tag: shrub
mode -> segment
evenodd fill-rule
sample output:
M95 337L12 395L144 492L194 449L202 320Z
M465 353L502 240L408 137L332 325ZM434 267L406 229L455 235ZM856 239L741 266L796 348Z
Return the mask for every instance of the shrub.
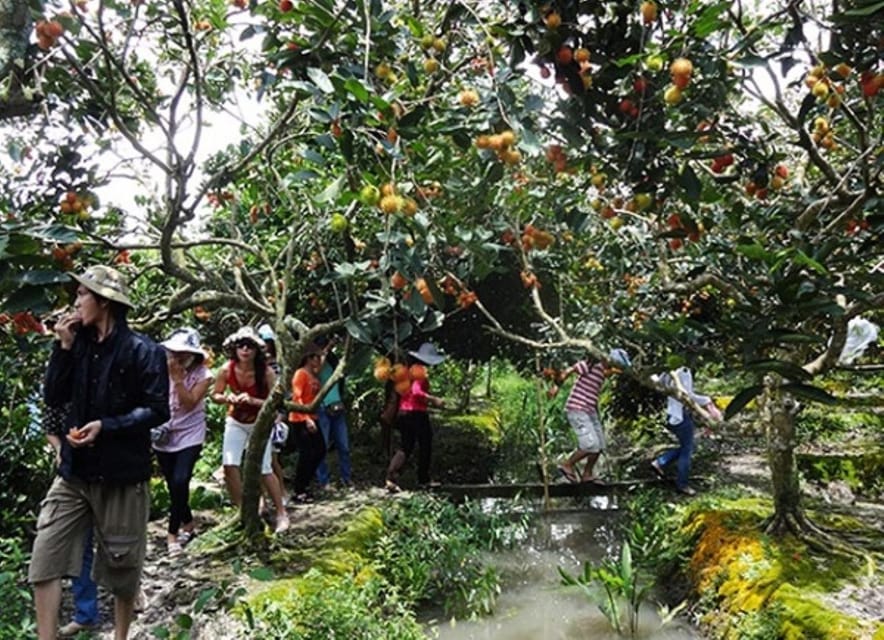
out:
M0 638L18 638L33 637L36 632L33 620L33 609L31 591L26 582L26 571L28 556L21 541L13 538L0 538L0 601L3 605L0 609Z

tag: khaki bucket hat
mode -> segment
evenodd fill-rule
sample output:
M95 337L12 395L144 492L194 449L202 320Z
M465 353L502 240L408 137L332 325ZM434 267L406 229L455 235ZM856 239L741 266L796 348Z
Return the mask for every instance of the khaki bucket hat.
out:
M129 288L122 274L113 268L101 265L90 266L82 275L71 275L75 280L92 292L107 299L124 305L130 308L135 308L129 297Z

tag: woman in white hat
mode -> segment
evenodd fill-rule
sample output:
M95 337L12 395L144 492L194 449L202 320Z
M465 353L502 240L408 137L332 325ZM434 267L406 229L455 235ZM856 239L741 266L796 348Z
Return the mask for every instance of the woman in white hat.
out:
M276 377L272 368L268 366L264 351L264 342L252 327L243 327L226 338L223 345L229 356L229 361L218 370L212 395L212 401L227 406L228 414L226 419L222 453L225 480L231 500L237 506L241 505L242 495L241 462L243 454L250 437L259 412L273 385ZM262 481L276 508L276 531L281 532L289 528L289 521L282 498L282 491L271 466L271 443L268 437L262 460Z
M401 437L400 446L391 458L386 475L385 488L392 493L399 492L398 479L399 473L416 446L418 450L417 473L418 484L424 486L431 485L430 469L433 433L428 411L429 403L439 407L445 406L443 399L429 393L430 388L429 381L424 365L433 366L443 362L446 357L439 353L434 345L428 342L422 344L417 351L409 351L409 373L411 381L406 392L400 393L396 425L400 431Z
M153 447L168 488L170 499L170 509L167 533L167 546L170 554L179 553L194 535L194 519L189 504L189 485L206 436L205 396L214 377L205 365L206 355L201 346L199 332L190 328L180 328L173 332L168 339L160 344L166 349L169 381L170 420L163 429L154 431L155 436Z

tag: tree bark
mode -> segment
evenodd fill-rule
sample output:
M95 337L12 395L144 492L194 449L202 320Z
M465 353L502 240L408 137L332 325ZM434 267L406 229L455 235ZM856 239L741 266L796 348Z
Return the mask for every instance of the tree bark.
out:
M246 535L250 539L255 539L263 530L263 524L259 512L259 505L261 493L262 459L266 444L270 436L276 413L284 398L285 390L281 377L278 377L258 415L245 453L242 466L243 480L243 491L240 515L241 522Z
M761 406L761 418L765 428L769 462L773 487L774 513L767 526L768 532L778 534L789 533L801 533L806 521L801 508L799 480L794 452L795 444L795 418L796 404L793 398L782 391L780 377L773 375L767 375L764 381L764 393L760 396Z

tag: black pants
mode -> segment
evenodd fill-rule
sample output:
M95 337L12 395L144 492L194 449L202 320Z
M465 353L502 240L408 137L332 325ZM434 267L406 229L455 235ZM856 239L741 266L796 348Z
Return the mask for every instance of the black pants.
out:
M178 534L181 524L188 524L194 520L189 504L189 485L192 477L195 464L201 453L202 445L195 445L178 451L172 452L155 451L158 461L167 485L170 496L170 511L168 529L169 534Z
M296 448L298 452L298 457L295 474L294 485L294 491L296 495L306 493L311 481L314 476L319 465L324 460L326 453L326 446L321 431L318 427L312 433L307 427L306 422L290 423L289 439L285 450L290 451Z
M417 478L419 484L426 484L430 482L430 468L433 434L428 412L424 411L410 411L400 413L396 420L401 434L401 443L400 447L407 457L410 457L416 445L418 449L417 464Z

